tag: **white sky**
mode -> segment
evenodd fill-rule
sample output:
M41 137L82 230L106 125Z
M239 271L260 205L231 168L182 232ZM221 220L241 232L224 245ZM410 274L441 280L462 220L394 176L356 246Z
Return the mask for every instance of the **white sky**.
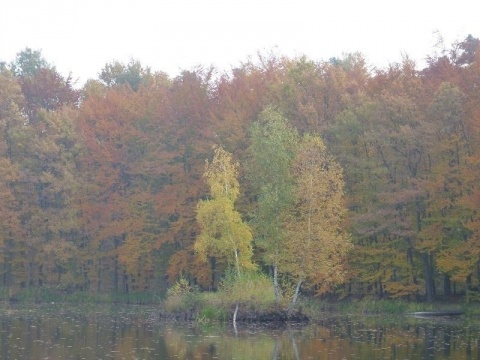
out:
M404 52L419 63L431 52L436 41L435 31L439 31L448 47L455 40L465 38L469 33L480 38L480 1L474 0L232 0L2 0L0 6L0 60L11 62L18 52L28 47L36 50L41 49L44 57L66 76L70 72L83 83L90 78L96 78L106 63L115 60L126 62L133 58L155 70L163 70L173 77L183 69L190 69L197 65L213 65L226 72L260 51L265 52L275 47L278 54L293 56L304 54L312 60L324 60L350 52L359 51L365 55L369 64L382 68L391 62L399 62Z

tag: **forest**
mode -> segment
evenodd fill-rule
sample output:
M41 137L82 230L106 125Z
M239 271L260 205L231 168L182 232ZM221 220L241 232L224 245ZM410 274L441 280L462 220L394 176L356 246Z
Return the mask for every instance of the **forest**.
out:
M227 194L220 208L236 218L238 236L251 237L251 246L239 251L248 257L244 264L252 264L268 275L279 272L277 282L311 279L305 291L332 298L396 298L428 301L480 295L480 40L470 35L452 45L435 47L421 70L406 54L401 61L380 69L367 63L362 54L354 53L323 61L261 53L224 74L209 66L185 70L174 78L141 64L140 60L107 63L97 76L78 88L71 76L64 77L39 51L27 48L0 63L0 287L12 296L26 289L47 289L63 293L141 293L162 294L181 277L205 290L216 290L223 273L231 264L219 248L207 252L201 243L202 210L204 204L217 195L207 172L221 149L230 161L235 191ZM303 175L301 156L308 157L311 146L320 149L323 172L332 176L326 185L313 176L302 182L290 172ZM315 205L292 190L292 184L308 186L319 200L322 192L335 187L334 202L323 199ZM319 234L316 243L299 248L297 240L307 228ZM326 215L306 218L306 212L317 204L325 213L338 214L338 220ZM274 254L277 249L289 257L277 268ZM279 245L273 251L268 239L281 238ZM333 249L341 255L321 255ZM301 274L296 269L303 258Z

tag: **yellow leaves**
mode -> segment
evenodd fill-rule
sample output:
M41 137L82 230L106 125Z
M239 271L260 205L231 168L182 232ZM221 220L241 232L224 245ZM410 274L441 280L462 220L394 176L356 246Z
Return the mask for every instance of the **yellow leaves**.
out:
M247 269L255 268L251 260L253 251L251 246L252 234L247 224L243 222L240 215L234 208L234 201L238 195L239 189L238 182L236 178L238 164L231 164L231 155L220 147L216 147L213 162L207 164L204 176L210 188L212 199L198 202L197 211L197 221L200 227L200 233L197 237L194 247L198 255L205 260L208 255L226 259L229 263L234 263L238 270L242 268Z
M0 173L1 179L3 183L8 184L18 180L19 178L19 171L18 166L11 163L8 159L4 158L0 158Z
M61 263L65 263L76 255L76 249L74 245L70 242L68 242L62 239L58 239L58 241L48 243L43 246L43 251L48 255L52 256L56 261Z
M453 278L464 282L468 276L476 269L480 255L480 237L476 234L472 234L468 240L458 242L441 251L437 257L437 264L439 269L448 274L451 274Z
M292 273L320 287L321 291L327 290L330 286L342 282L344 278L343 264L346 254L351 247L349 236L341 230L343 220L346 210L344 203L343 182L342 169L326 153L326 148L322 141L319 137L306 135L302 140L292 167L292 174L294 178L294 191L295 197L294 204L286 219L286 226L289 234L283 261L288 272Z
M141 241L133 235L127 236L125 242L119 247L118 252L119 261L125 266L129 274L134 274L137 266L139 265L138 260L144 252Z
M422 286L418 284L409 283L405 283L397 281L390 281L385 284L384 290L390 295L395 298L399 298L411 295L420 292L422 288Z
M239 256L239 264L246 268L251 268L252 246L251 248L252 235L248 225L243 222L238 212L234 209L231 201L226 198L220 198L200 202L197 211L197 221L200 227L200 233L197 237L195 244L195 250L204 260L208 254L229 260L232 264L235 260L235 251L237 251Z
M238 196L239 192L239 184L237 179L239 163L232 163L232 156L221 147L215 145L214 149L215 153L213 161L210 164L207 159L204 176L205 179L210 188L210 192L213 198L222 197L227 197L230 201L234 202Z

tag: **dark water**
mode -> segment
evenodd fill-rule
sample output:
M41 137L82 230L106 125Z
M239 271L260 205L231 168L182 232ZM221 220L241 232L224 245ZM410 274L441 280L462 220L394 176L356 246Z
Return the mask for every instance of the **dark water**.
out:
M314 325L271 328L265 326L239 325L237 335L230 324L221 325L201 324L194 325L166 324L159 321L156 309L141 307L95 308L76 308L57 305L50 305L32 309L8 307L0 310L0 359L168 359L476 359L480 359L480 328L477 322L469 319L419 319L407 317L390 318L380 317L351 318L347 317L332 317Z

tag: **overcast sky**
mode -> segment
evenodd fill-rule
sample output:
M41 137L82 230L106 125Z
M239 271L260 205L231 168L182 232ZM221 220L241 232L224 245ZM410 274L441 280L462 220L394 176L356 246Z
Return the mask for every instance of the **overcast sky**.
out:
M264 52L276 48L277 53L288 56L305 55L312 60L324 60L350 52L361 51L371 66L384 67L389 63L400 61L403 52L421 64L426 55L432 53L437 31L442 35L447 45L470 34L480 38L480 0L303 0L115 0L2 0L0 7L0 60L11 62L17 53L27 47L42 50L43 56L65 75L71 72L82 84L89 78L95 78L106 63L115 60L127 62L132 58L140 60L143 65L176 76L181 69L190 69L197 65L214 66L226 72L260 51Z

